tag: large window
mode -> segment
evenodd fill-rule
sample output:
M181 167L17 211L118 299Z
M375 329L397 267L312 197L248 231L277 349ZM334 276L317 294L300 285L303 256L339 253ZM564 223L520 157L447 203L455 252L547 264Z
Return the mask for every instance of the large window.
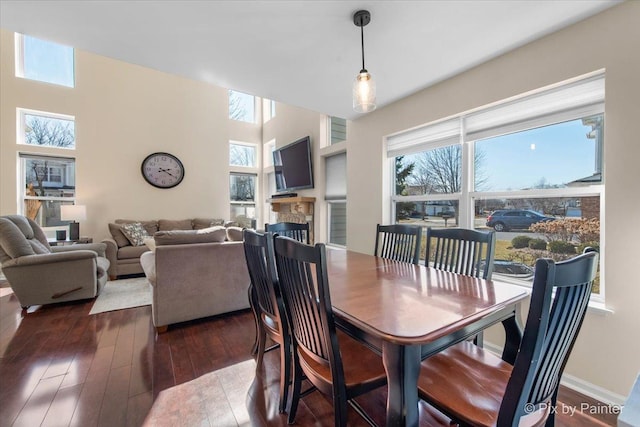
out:
M229 118L233 120L242 121L250 123L255 123L255 96L250 95L232 90L229 90Z
M18 142L23 144L62 148L74 149L76 144L75 135L75 126L74 117L58 114L19 109L19 117L20 129Z
M21 195L22 202L20 204L21 214L35 220L41 227L49 227L69 224L60 220L60 206L64 204L74 204L76 192L75 179L75 159L71 158L42 156L29 154L20 154L20 161Z
M602 244L600 226L601 202L604 191L602 172L602 158L604 135L604 75L594 75L501 104L388 137L389 163L393 170L395 188L391 200L392 212L397 222L415 223L427 227L462 227L496 231L496 262L494 270L496 277L520 283L530 283L536 258L547 257L560 260L574 256L588 246L599 248ZM604 296L603 287L598 278L593 290L597 298Z
M70 87L74 87L74 52L73 48L33 37L16 33L16 75L19 77L65 86Z

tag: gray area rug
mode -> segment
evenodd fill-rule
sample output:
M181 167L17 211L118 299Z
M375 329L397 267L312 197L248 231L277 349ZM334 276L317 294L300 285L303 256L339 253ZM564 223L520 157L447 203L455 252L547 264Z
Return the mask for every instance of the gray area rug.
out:
M119 310L141 306L150 305L152 301L151 290L151 286L145 277L134 278L111 281L108 281L100 294L97 298L89 314L91 315L109 311Z

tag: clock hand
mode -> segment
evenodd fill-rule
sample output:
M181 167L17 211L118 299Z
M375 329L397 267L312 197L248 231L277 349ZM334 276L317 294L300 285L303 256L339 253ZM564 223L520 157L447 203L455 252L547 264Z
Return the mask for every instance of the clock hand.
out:
M168 169L159 168L159 169L160 172L164 172L173 177L175 177L175 175L174 175L167 170Z

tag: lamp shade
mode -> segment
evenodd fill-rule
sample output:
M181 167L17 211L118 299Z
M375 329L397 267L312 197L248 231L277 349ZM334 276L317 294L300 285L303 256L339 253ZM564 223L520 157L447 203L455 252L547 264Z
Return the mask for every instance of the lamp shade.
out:
M357 75L353 85L353 107L355 111L362 113L373 111L376 107L376 86L370 73L365 70L361 70L361 72Z
M86 206L82 205L62 205L60 210L61 212L61 220L67 220L71 221L86 220Z

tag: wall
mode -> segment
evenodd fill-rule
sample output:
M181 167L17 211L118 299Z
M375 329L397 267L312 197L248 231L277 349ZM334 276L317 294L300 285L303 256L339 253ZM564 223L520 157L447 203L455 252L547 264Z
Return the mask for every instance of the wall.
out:
M228 140L260 143L262 125L228 121L228 97L226 89L118 61L79 50L75 50L76 88L66 88L14 77L14 33L2 30L0 34L0 85L1 91L0 114L0 215L17 213L17 172L19 151L76 156L77 203L87 205L87 220L81 223L81 233L99 240L108 236L107 224L117 218L132 218L136 219L210 217L229 218ZM17 107L75 115L77 147L75 151L42 148L16 144L16 111ZM173 189L158 189L146 183L140 174L140 164L147 155L157 151L167 151L181 159L186 169L184 181Z
M640 369L640 343L637 330L640 289L637 276L635 246L640 240L640 199L636 186L640 183L638 131L637 123L640 116L640 25L640 2L625 2L593 17L506 54L354 121L350 129L348 159L348 235L349 249L372 254L376 223L390 221L388 210L388 192L384 186L387 164L384 160L383 136L600 69L606 69L605 167L604 178L606 187L604 227L604 243L606 303L615 313L608 315L589 312L565 372L595 386L595 391L626 396ZM380 81L379 89L386 83Z

